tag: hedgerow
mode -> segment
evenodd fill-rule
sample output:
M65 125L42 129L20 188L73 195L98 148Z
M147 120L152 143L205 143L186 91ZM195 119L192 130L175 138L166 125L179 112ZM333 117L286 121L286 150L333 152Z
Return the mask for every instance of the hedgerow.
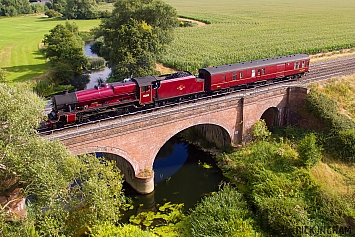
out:
M253 207L254 214L259 225L264 231L277 236L301 236L305 234L302 228L315 229L322 227L327 228L333 226L340 226L345 229L354 231L351 223L355 216L350 206L347 205L345 201L322 190L315 182L310 174L309 167L304 167L304 161L300 160L302 149L297 151L292 144L282 138L280 142L272 141L263 141L255 142L244 147L231 154L226 154L218 158L220 167L225 174L245 195L249 207Z
M343 114L339 113L339 107L338 103L334 100L319 92L312 90L307 97L306 102L307 108L316 116L322 121L324 122L326 130L324 134L323 145L327 152L335 156L347 161L351 160L352 161L354 160L355 150L355 125L354 121L347 116Z

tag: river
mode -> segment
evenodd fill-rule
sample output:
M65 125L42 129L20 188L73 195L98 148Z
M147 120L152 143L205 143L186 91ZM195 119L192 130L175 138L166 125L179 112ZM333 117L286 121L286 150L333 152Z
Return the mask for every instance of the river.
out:
M86 85L85 89L89 89L94 88L94 86L98 84L97 82L100 78L104 80L106 80L109 76L111 72L111 69L107 67L106 66L104 70L93 71L89 74L89 81ZM91 43L87 42L86 41L84 48L84 54L89 57L97 57L97 54L93 53L91 50Z
M153 193L147 195L143 195L136 192L126 183L124 184L125 194L133 200L134 209L126 212L126 220L131 215L135 215L143 211L154 211L157 205L162 205L167 202L176 203L174 204L184 203L184 210L187 211L192 208L200 201L203 196L209 195L213 192L218 191L220 185L223 180L223 176L221 171L217 166L214 158L209 154L201 150L197 147L184 141L177 137L172 137L161 149L157 155L153 165L153 169L155 173L155 189Z

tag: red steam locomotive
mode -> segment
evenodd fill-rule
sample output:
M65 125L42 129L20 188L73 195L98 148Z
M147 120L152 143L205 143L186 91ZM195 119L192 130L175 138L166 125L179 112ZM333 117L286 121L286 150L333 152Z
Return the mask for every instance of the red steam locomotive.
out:
M92 89L85 90L53 96L53 109L48 115L48 120L45 126L55 128L62 127L69 124L85 122L96 118L101 115L110 113L114 115L123 114L142 108L147 108L168 103L195 98L204 95L233 90L238 88L256 83L288 79L298 79L308 71L309 67L309 56L305 54L297 54L293 55L258 60L233 64L198 69L198 76L195 76L189 72L179 72L171 74L159 76L149 76L126 79L122 82L118 82L96 86Z

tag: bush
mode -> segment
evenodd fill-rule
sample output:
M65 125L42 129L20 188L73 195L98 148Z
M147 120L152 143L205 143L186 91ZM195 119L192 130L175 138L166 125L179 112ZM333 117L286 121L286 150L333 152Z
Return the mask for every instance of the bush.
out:
M75 73L71 65L61 62L56 62L53 68L53 77L55 84L69 84L71 79L74 77Z
M205 197L200 204L197 205L185 222L188 227L188 235L196 237L201 236L258 236L258 233L253 228L253 222L251 218L251 214L248 209L247 205L242 196L236 189L227 186L222 190L218 192L213 196Z
M90 236L95 237L152 237L156 236L156 235L147 231L144 231L140 229L140 228L136 226L130 225L117 226L110 223L106 223L101 225L97 225L90 229Z
M256 141L262 140L266 140L271 134L271 132L269 132L267 127L266 124L265 120L259 120L259 121L255 123L252 127L252 131L253 139Z
M60 13L52 9L45 11L45 15L49 17L47 18L53 18L60 17L61 15Z
M309 168L313 167L314 166L320 161L322 157L322 152L321 154L322 149L316 144L316 136L312 133L303 138L298 144L297 150L299 154L299 158L303 164L304 165Z
M348 117L338 112L338 106L336 101L332 100L326 96L316 91L312 91L307 97L306 102L308 109L325 123L328 129L328 134L323 147L327 148L327 152L340 157L341 159L348 160L353 158L355 153L355 123Z
M44 11L49 9L44 5L39 3L33 3L35 4L31 4L31 9L33 13L35 13L46 12Z
M8 71L5 69L0 69L0 82L5 82L6 80L7 74L8 76Z
M353 161L355 160L355 130L351 129L343 131L339 131L338 136L333 139L336 139L336 142L333 143L336 144L335 150L336 149L340 155L344 160Z
M89 66L91 70L97 70L101 69L105 67L105 62L104 58L100 57L90 57L88 58L89 64L91 66Z
M49 79L45 80L40 80L36 81L36 83L33 89L39 96L44 97L48 96L54 93L54 83Z

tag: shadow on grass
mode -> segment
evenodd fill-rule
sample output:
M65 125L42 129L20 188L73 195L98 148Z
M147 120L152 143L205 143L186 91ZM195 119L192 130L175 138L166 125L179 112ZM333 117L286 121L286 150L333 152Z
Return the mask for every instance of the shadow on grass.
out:
M22 75L12 80L12 82L24 82L35 77L40 75L45 72L48 67L49 67L48 63L41 63L43 64L31 65L23 65L19 66L5 67L4 69L10 73L21 73Z
M61 22L65 20L64 18L59 18L61 17L55 18L49 18L44 16L39 18L35 21L38 22L45 22L56 21Z

